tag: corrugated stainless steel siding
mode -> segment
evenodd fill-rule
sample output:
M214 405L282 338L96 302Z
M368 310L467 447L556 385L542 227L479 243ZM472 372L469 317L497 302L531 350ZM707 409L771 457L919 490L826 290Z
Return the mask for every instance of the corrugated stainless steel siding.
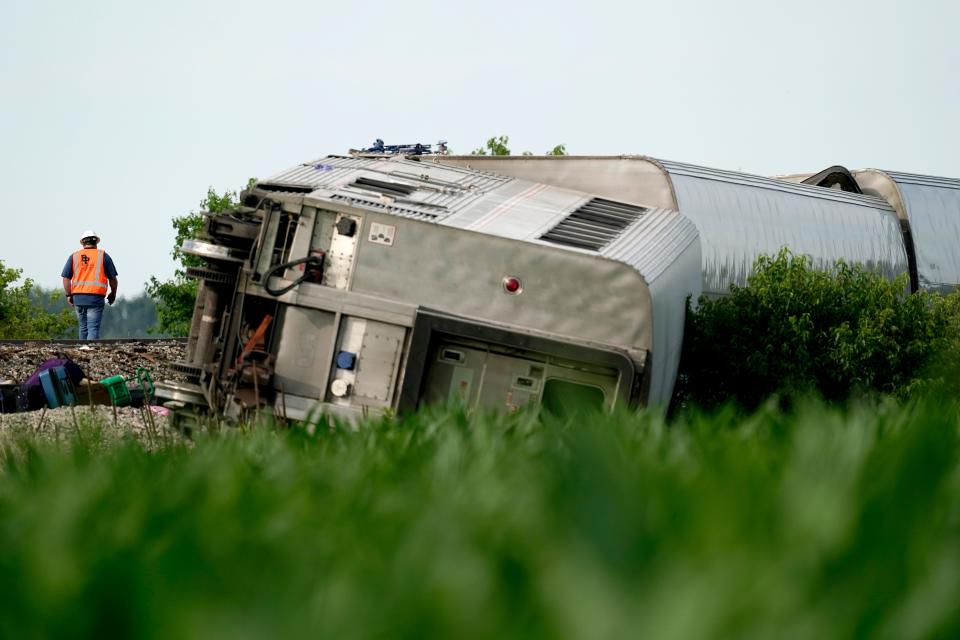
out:
M345 198L376 199L376 195L352 186L353 181L360 176L369 176L417 187L408 198L397 198L396 205L399 215L409 215L413 211L425 218L441 218L467 207L478 198L508 182L510 178L450 167L438 167L400 158L368 158L328 156L292 168L270 177L263 182L308 186L313 188L337 191Z
M919 285L924 288L946 292L960 287L960 192L960 180L888 171L884 171L897 184L909 218L916 256Z
M661 162L669 172L677 198L679 210L696 224L702 242L704 293L726 294L731 284L745 285L757 257L762 254L773 254L788 246L793 252L810 255L816 268L829 269L838 258L861 264L891 278L908 271L908 264L896 212L881 198L847 193L670 162Z
M766 190L777 191L811 198L841 202L852 205L876 208L889 208L888 203L880 197L857 194L778 179L717 169L658 159L656 161L664 167L671 176L684 176Z
M652 301L652 355L650 378L649 404L665 406L671 398L681 356L686 310L687 297L696 301L701 292L701 252L698 232L694 224L679 212L662 209L650 209L617 239L601 251L602 256L628 264L643 276L648 285Z
M678 212L664 209L650 209L626 230L623 234L600 251L600 255L632 265L649 282L657 279L690 244L696 242L699 236L696 226L686 217Z

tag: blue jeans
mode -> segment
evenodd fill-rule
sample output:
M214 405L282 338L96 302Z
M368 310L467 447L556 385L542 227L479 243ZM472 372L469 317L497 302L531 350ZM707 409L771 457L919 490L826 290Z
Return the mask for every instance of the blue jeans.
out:
M103 310L103 306L81 305L75 305L77 315L79 323L79 337L81 340L94 339L99 339L100 335L100 328Z

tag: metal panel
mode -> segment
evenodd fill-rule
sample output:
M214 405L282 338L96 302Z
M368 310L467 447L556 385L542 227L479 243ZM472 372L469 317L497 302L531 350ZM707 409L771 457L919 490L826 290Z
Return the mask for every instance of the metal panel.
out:
M898 185L908 213L916 254L919 284L922 288L947 292L960 286L960 193L960 181L887 172Z
M482 196L508 182L510 178L452 167L442 167L424 164L401 157L381 158L327 156L275 174L262 182L272 184L288 184L315 188L317 192L336 191L334 198L358 206L387 210L392 214L410 217L439 218L463 208ZM394 193L376 193L364 187L363 181L374 181L388 183L400 183L408 187Z
M634 270L618 262L601 258L591 252L571 250L541 242L529 243L412 220L394 219L397 228L393 246L370 243L364 235L362 240L352 286L355 291L394 300L408 301L463 317L509 323L552 334L642 350L649 350L650 303L643 280ZM509 295L502 289L505 276L518 276L524 284L522 295ZM390 217L369 214L366 222L389 223Z
M337 215L337 223L346 218L352 220L357 224L351 235L343 235L334 228L329 248L326 255L322 284L339 289L347 289L352 275L356 252L363 222L361 218L353 216Z
M337 351L347 351L358 356L355 365L352 369L335 368L333 379L349 385L346 394L338 397L334 394L329 397L333 403L344 406L368 406L387 407L391 405L394 387L402 353L402 347L406 331L405 327L354 317L344 317Z
M908 271L908 262L897 218L891 207L878 198L853 194L753 177L738 182L725 172L715 174L683 170L671 175L680 210L695 223L699 231L703 250L703 292L717 295L727 293L731 284L745 285L757 257L762 254L774 254L786 246L796 253L811 255L815 268L828 269L839 259L861 264L891 278Z
M285 393L322 398L330 363L334 334L335 314L318 310L292 306L285 306L283 325L277 356L274 381L274 386Z
M676 209L675 199L666 173L657 161L643 156L443 156L421 160L425 164L440 164L493 172L519 179L556 186L623 202L668 209Z
M751 175L638 156L589 157L442 157L431 162L493 170L518 178L565 186L619 201L679 210L697 225L702 245L704 291L713 294L726 293L731 283L744 284L759 253L775 253L784 246L812 256L817 267L828 268L840 257L879 270L890 278L910 270L899 227L888 204L880 198L849 193Z
M355 392L357 397L363 404L383 406L390 406L397 374L402 354L402 347L405 336L405 328L373 321L367 321L358 361Z
M651 209L645 214L620 237L601 252L604 256L629 264L640 273L648 283L652 304L652 336L651 357L648 366L650 383L648 405L665 407L671 398L682 351L687 298L695 303L701 292L701 248L698 231L691 221L678 212L661 209Z
M888 171L869 169L855 172L855 177L864 189L885 197L897 210L900 217L908 221L912 235L917 266L918 285L922 288L937 291L948 292L960 286L960 252L956 249L960 241L960 180Z

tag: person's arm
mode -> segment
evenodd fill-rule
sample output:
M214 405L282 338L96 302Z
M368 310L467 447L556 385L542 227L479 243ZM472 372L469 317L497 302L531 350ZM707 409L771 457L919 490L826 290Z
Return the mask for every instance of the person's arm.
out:
M73 306L72 289L71 281L73 276L73 256L71 255L67 260L63 268L61 273L63 288L69 305Z
M115 302L117 294L118 285L116 268L110 255L105 252L104 255L104 272L108 280L111 290L107 298L108 303L111 305Z
M71 279L68 277L62 277L62 283L68 304L73 307L73 299L71 289Z

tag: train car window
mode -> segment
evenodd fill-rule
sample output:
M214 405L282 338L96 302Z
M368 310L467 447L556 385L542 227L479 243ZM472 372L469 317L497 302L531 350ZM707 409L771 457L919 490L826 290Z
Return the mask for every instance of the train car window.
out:
M573 382L561 379L551 378L546 381L543 392L541 403L541 410L557 417L566 417L596 411L603 411L605 396L603 390L597 387Z

